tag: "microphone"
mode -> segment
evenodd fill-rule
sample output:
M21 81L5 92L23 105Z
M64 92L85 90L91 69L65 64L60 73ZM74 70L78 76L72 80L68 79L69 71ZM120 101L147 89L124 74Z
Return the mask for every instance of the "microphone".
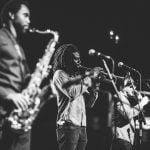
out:
M99 52L95 51L97 50L91 49L88 51L88 53L90 56L94 56L94 55L98 57L106 58L107 59L111 59L111 57L103 54Z
M137 70L124 64L123 62L119 62L118 65L119 68L125 68L129 70L131 70L137 72L139 72Z

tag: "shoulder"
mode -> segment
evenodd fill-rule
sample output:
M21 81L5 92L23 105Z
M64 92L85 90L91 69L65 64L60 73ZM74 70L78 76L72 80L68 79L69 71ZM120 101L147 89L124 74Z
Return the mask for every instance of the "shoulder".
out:
M8 38L7 32L8 32L10 31L5 31L8 29L1 28L0 31L0 38Z
M68 76L68 75L65 71L58 69L60 70L56 70L56 73L55 71L54 76Z
M68 78L69 77L67 73L62 70L56 70L55 74L54 72L53 80L59 79L62 78L66 78L67 77Z
M5 30L6 29L1 28L3 29L0 29L0 44L5 44L10 40Z
M62 86L63 84L69 80L69 78L68 74L67 74L62 70L58 70L54 73L53 78L53 84L58 86Z

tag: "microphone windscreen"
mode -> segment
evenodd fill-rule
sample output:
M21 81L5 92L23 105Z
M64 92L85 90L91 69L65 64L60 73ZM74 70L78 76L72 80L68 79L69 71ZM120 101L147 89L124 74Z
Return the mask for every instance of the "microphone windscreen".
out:
M123 62L119 62L118 65L118 67L122 67L124 65Z
M88 53L90 55L94 55L96 51L94 49L90 49Z

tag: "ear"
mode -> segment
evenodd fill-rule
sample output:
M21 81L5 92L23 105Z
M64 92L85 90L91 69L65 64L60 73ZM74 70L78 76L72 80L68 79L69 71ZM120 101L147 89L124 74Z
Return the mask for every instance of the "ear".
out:
M10 12L9 11L9 16L11 20L14 20L14 14Z

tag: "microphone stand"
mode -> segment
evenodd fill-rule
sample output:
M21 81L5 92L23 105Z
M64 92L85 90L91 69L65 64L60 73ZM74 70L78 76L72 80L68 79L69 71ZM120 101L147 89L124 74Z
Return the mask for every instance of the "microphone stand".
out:
M139 100L137 94L135 94L135 95L137 99L139 110L138 120L139 122L139 144L143 143L142 142L142 122L143 122L145 126L146 122L144 114L140 107L139 102ZM139 94L141 91L141 74L138 70L134 70L138 73L139 77ZM134 90L135 92L134 86L132 81L130 80L132 84Z
M114 74L115 68L115 63L113 59L111 58L113 57L110 57L112 62L112 74Z
M130 122L129 117L128 119L127 112L125 110L124 106L121 100L118 89L117 88L113 79L113 77L109 70L109 69L105 60L103 58L102 61L106 70L111 81L115 91L120 102L122 106L123 110L126 115L129 122L130 126L134 133L135 131L131 123ZM115 122L115 126L114 130L115 134L114 135L114 139L116 139L116 120ZM115 113L116 109L117 106L115 101L114 106L114 111Z

